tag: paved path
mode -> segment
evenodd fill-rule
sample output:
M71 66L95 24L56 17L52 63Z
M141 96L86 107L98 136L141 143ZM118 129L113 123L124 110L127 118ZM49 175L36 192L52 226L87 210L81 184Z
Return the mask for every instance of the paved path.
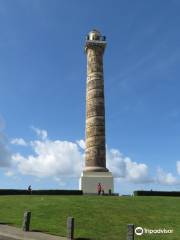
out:
M4 237L6 236L0 236L0 240L15 240L14 238ZM16 239L16 240L20 240L21 239Z
M15 240L12 238L7 237L3 236L0 236L0 240ZM19 240L18 238L17 240Z
M53 236L53 235L37 232L23 232L21 229L14 227L2 224L0 224L0 240L35 240L67 240L67 238L63 237Z

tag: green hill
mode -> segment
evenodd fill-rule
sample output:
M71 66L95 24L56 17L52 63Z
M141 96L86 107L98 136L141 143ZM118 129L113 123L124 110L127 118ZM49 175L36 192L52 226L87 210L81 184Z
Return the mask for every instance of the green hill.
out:
M73 216L75 219L75 237L80 239L92 239L103 240L107 239L116 240L126 240L127 224L132 223L143 228L156 229L162 228L173 229L174 233L163 235L150 235L136 236L136 239L148 240L159 239L180 240L180 198L172 197L120 197L98 196L31 196L0 196L0 222L16 226L21 227L23 212L29 209L32 213L31 229L46 232L57 235L66 236L66 221L68 216Z

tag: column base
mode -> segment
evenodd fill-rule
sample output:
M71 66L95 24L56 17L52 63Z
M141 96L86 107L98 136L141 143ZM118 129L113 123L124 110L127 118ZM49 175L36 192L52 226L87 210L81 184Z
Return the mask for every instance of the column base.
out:
M81 176L79 180L79 189L83 191L83 193L97 193L97 186L98 182L99 184L100 182L104 189L104 193L108 194L110 189L113 194L114 190L114 186L113 177L111 172L89 172L84 171L81 175Z

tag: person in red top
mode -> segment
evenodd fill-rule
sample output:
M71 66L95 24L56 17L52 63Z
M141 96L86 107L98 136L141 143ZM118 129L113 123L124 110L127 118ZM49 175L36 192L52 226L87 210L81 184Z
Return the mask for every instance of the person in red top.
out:
M97 186L97 190L99 196L101 194L102 186L101 188L101 183L98 183Z

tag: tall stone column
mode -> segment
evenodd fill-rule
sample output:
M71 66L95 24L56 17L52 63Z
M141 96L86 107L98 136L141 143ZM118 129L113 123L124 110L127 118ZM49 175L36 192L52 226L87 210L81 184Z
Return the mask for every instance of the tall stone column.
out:
M106 45L106 39L98 30L92 30L87 36L85 46L85 50L87 57L87 77L86 100L86 138L85 161L85 167L83 171L82 175L80 179L80 188L86 193L95 193L97 184L100 183L106 193L110 190L113 192L113 179L112 175L106 167L106 152L105 129L105 115L104 92L103 62L103 56Z
M85 167L84 171L97 171L104 172L108 171L106 168L106 158L105 135L105 117L104 94L104 90L103 67L103 55L106 44L105 38L101 36L100 32L92 31L87 38L85 46L85 51L87 55L87 78L86 101L86 140L85 163Z

